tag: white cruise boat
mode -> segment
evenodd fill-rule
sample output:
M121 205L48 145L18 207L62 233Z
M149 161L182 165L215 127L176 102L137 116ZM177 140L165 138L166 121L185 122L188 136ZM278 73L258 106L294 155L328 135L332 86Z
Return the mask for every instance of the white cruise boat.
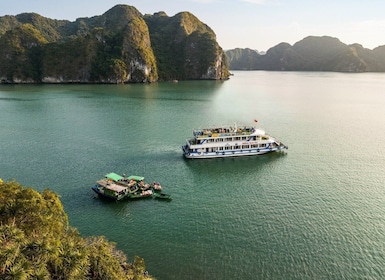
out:
M186 143L182 147L185 158L208 158L231 157L259 155L271 152L281 151L289 148L283 144L283 143L268 135L262 129L258 129L252 126L220 126L211 128L199 129L193 129L193 137L186 140Z

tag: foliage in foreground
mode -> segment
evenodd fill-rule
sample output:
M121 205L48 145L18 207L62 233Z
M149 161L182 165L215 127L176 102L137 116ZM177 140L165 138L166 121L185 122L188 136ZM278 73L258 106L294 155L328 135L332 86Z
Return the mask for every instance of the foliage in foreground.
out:
M133 263L127 263L124 253L116 249L115 244L108 241L103 237L92 237L82 238L75 228L69 226L68 217L57 194L49 190L45 190L41 193L29 188L25 188L15 181L3 182L0 178L0 279L111 279L154 279L146 275L144 260L136 255Z

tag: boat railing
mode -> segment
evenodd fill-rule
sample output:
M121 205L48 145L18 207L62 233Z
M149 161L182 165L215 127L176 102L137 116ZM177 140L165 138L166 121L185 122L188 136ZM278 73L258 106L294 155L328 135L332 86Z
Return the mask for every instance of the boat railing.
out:
M237 128L231 129L233 128L227 129L215 129L197 130L193 130L193 133L194 137L199 138L220 137L225 137L243 135L251 135L255 130L254 128L244 127L239 127L241 128Z
M198 142L196 138L190 138L185 141L188 142L188 144L193 145L199 144L198 143Z

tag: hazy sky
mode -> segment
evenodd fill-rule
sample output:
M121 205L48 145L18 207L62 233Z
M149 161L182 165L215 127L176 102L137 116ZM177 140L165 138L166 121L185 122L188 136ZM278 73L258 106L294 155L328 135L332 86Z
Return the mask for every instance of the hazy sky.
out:
M90 17L102 14L117 4L127 4L135 7L143 14L152 14L164 10L170 17L181 11L189 11L214 30L220 45L223 49L244 48L250 48L264 51L282 42L293 44L309 35L320 36L326 35L336 37L346 44L359 43L366 48L372 49L381 45L385 45L385 0L379 0L226 0L120 0L64 0L60 1L46 0L0 0L0 16L9 15L15 15L25 12L35 12L43 16L55 19L65 19L73 21L80 17Z

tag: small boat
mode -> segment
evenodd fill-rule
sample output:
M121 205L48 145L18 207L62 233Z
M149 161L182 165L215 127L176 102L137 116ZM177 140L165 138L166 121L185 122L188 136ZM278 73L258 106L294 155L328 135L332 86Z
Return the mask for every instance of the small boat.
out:
M145 178L142 176L130 175L132 176L127 177L127 180L131 181L132 180L136 181L138 183L142 181L144 181Z
M226 125L200 129L193 129L193 138L187 139L185 144L182 146L183 154L186 158L192 159L196 158L199 159L233 157L258 155L289 149L284 144L273 137L265 133L265 131L252 126L241 126L236 124L232 126Z
M131 187L135 185L139 182L144 180L144 177L138 176L130 176L128 177L119 175L113 172L106 174L105 179L108 181L113 182L120 185Z
M128 187L124 187L124 186L113 183L109 183L108 181L104 180L99 180L92 188L92 190L100 196L106 198L118 201L123 199L129 196L130 192Z
M135 180L130 180L115 173L111 172L106 175L104 179L98 180L92 188L92 190L100 196L106 198L114 200L121 200L127 197L131 194L137 192L139 188Z
M170 195L165 194L161 193L162 187L158 182L154 182L151 184L144 182L144 177L132 175L128 177L119 175L115 173L111 172L106 175L104 179L98 180L92 188L92 190L100 196L117 201L126 198L134 199L143 198L153 197L163 199L170 199Z
M140 190L143 191L149 190L151 187L151 185L147 183L143 182L145 181L140 181L138 184Z
M131 199L146 198L152 197L153 193L153 191L149 189L148 190L140 191L140 190L129 194L129 198Z
M162 189L162 185L161 187L160 183L156 182L153 182L151 186L154 191L156 192L160 192Z
M153 195L154 198L158 199L171 200L171 195L160 192L154 192Z
M137 178L138 179L144 180L144 177L136 176L124 177L112 172L110 173L109 173L105 176L105 180L110 183L114 183L128 188L128 192L131 193L138 191L139 187L137 182Z

